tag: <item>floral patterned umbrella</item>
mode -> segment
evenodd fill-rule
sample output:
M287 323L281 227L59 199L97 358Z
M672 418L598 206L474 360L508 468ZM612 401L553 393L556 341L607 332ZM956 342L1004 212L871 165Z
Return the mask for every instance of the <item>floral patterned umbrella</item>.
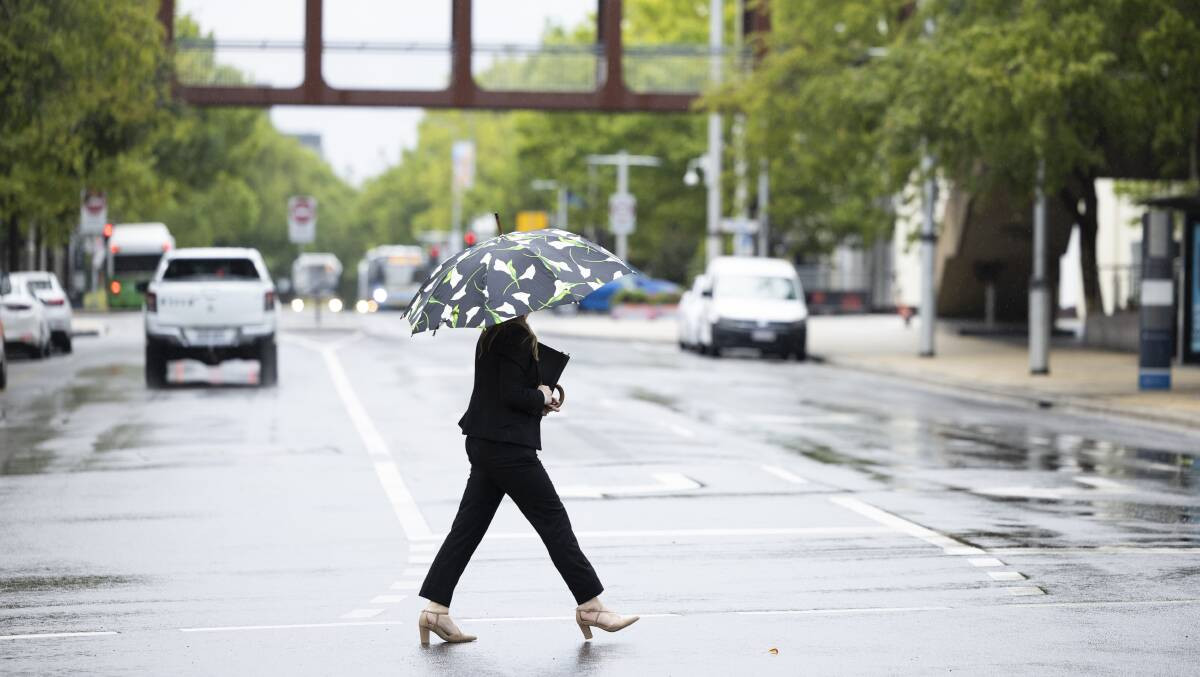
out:
M409 305L407 316L413 334L441 327L485 327L535 311L578 301L606 283L636 271L604 248L576 234L557 228L500 235L462 251L441 264L424 283Z

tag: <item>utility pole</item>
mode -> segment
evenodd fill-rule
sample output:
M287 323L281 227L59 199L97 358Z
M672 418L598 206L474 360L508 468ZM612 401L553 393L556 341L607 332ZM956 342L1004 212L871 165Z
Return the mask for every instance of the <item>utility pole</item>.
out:
M711 261L722 253L722 245L720 233L721 207L722 119L719 113L711 112L708 117L708 157L705 167L705 178L707 190L707 244L706 248L707 260ZM723 0L710 0L710 85L717 86L722 81L723 11Z
M630 166L658 166L662 163L658 157L643 155L631 155L623 149L616 154L610 155L589 155L587 159L589 165L611 165L617 167L617 190L609 199L610 229L616 236L617 257L626 262L628 253L628 235L632 233L636 226L636 198L628 192L628 172Z
M761 160L758 181L758 207L756 216L758 223L758 256L766 257L770 256L769 233L769 211L768 207L769 195L769 177L767 160Z
M1050 332L1050 313L1046 272L1046 207L1044 190L1045 172L1044 159L1039 158L1037 170L1033 219L1033 275L1030 283L1029 298L1029 359L1030 373L1034 375L1049 375L1048 355Z
M936 313L935 274L937 235L935 225L935 210L937 198L937 186L934 174L934 164L932 156L926 154L922 159L922 169L925 176L923 195L923 221L920 239L921 243L921 273L922 283L920 312L921 328L919 356L930 357L935 356L935 335Z

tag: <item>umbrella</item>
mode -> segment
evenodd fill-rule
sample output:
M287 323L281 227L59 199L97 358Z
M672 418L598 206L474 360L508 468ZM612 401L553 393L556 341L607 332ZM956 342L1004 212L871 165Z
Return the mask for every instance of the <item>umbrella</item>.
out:
M445 261L433 272L410 302L407 317L414 333L441 327L486 327L535 311L576 302L607 283L636 271L604 248L576 234L559 229L545 229L535 231L515 232L497 236L465 250Z

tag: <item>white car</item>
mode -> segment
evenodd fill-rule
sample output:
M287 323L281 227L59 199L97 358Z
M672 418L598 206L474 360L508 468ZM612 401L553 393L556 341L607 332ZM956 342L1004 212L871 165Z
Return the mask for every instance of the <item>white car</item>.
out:
M4 328L4 341L7 346L19 346L27 351L31 357L38 359L49 356L51 351L51 334L43 304L26 285L23 279L14 274L7 276L8 284L6 290L0 300L0 320Z
M56 275L46 271L12 272L12 277L24 281L25 285L42 303L45 316L50 329L52 343L66 353L72 352L72 306Z
M703 291L697 337L701 351L717 357L727 348L754 348L765 354L773 354L804 360L807 356L807 323L808 313L800 280L793 265L786 260L750 257L719 257L709 263L706 274L711 285Z
M145 335L145 378L148 386L154 388L164 386L167 361L194 358L212 366L231 359L252 359L260 361L260 385L269 386L277 382L276 328L278 305L275 287L259 252L248 248L183 248L164 253L152 280L143 284Z
M676 314L678 343L683 350L699 349L699 328L704 312L705 298L704 293L710 289L710 281L707 275L700 274L696 277L690 289L682 293Z

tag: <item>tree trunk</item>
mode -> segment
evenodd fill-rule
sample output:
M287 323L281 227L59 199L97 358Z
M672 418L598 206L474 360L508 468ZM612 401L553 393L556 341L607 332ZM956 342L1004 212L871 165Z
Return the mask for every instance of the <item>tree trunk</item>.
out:
M1083 299L1087 315L1104 313L1103 299L1100 282L1097 254L1098 218L1097 208L1098 200L1095 188L1095 177L1079 175L1070 187L1061 189L1060 196L1066 209L1074 218L1080 232L1080 257Z
M7 260L5 263L6 270L11 271L19 270L20 244L20 236L17 217L15 215L8 218L7 229Z

